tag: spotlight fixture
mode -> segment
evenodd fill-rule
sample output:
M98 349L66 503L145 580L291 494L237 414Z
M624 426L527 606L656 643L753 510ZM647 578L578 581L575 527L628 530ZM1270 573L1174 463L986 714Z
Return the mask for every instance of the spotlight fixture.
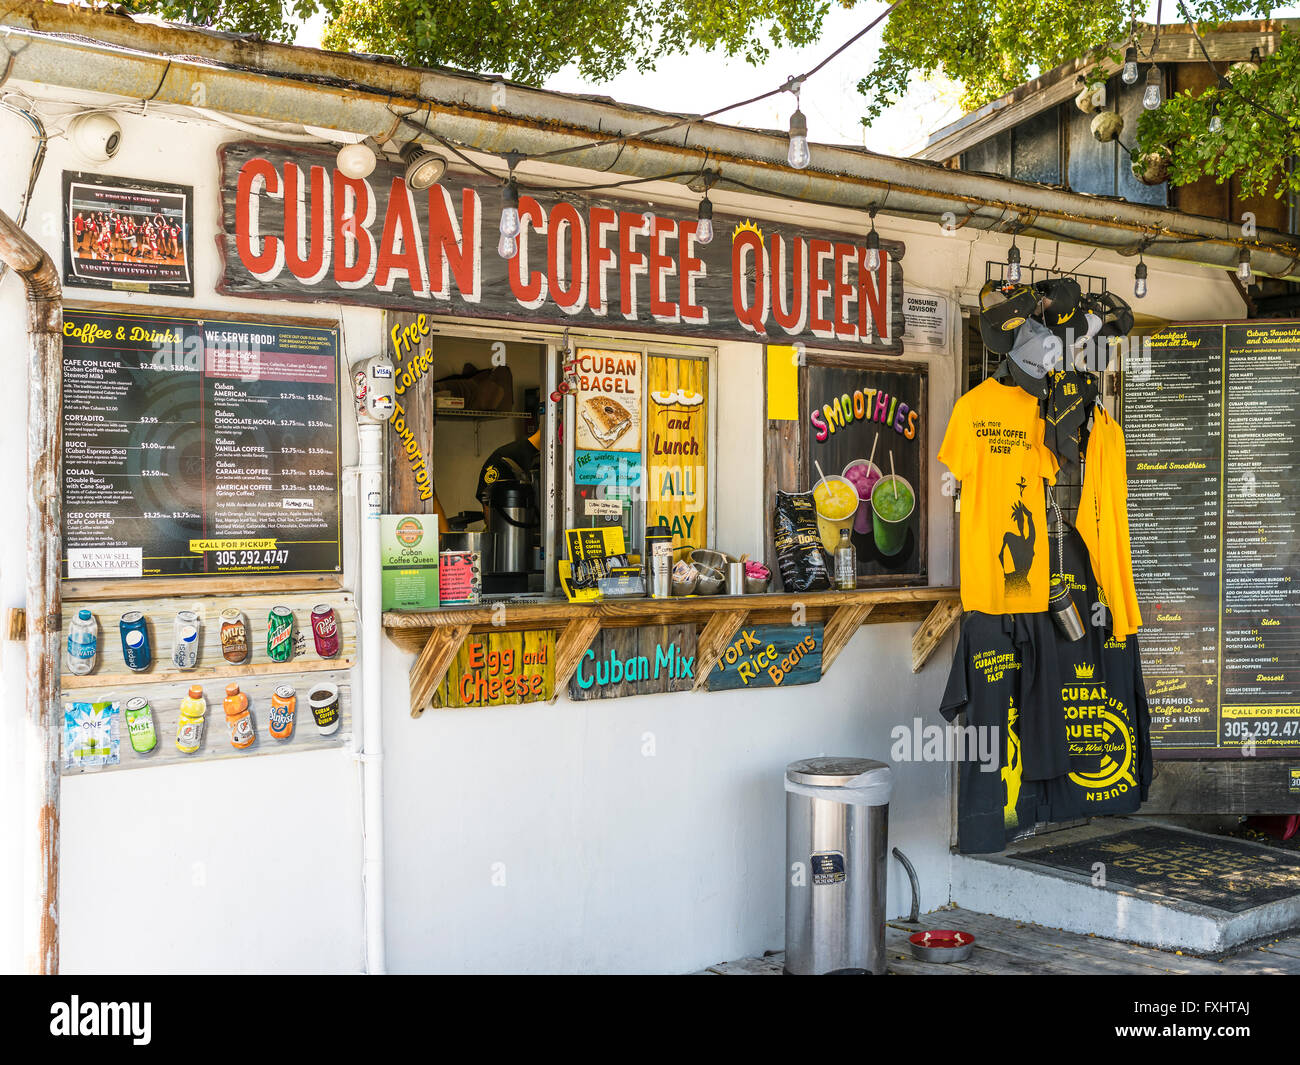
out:
M440 180L446 170L446 161L440 156L426 150L414 141L409 141L400 149L400 157L405 166L404 177L406 184L413 190L423 190L429 188Z

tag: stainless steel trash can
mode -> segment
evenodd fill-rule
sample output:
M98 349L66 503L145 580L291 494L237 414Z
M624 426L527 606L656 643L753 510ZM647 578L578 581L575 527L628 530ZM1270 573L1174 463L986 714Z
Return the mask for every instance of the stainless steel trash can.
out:
M785 956L785 973L799 975L822 975L845 969L862 969L881 976L885 973L884 915L886 898L888 813L892 773L885 763L868 759L824 756L791 763L786 769L787 842Z

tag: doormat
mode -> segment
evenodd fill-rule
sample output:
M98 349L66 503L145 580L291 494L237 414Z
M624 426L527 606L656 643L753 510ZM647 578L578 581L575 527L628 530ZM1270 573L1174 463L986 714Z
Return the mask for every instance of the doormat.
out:
M1265 850L1225 837L1204 837L1158 826L1129 830L1092 840L1014 854L1015 859L1091 877L1105 876L1105 885L1137 889L1232 914L1287 898L1300 897L1300 858L1286 852Z

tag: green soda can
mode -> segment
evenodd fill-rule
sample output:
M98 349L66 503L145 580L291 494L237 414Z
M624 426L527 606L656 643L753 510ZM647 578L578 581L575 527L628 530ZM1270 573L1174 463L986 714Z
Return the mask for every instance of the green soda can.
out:
M132 747L137 753L144 754L153 750L157 743L157 735L150 703L146 698L136 697L127 701L124 708L124 714Z
M278 606L271 609L268 620L267 651L269 659L274 662L288 662L292 655L292 643L294 623L294 617L290 608Z

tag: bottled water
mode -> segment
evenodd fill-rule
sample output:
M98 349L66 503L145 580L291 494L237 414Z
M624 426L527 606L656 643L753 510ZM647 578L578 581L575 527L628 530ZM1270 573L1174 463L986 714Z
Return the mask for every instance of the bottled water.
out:
M84 675L92 672L96 664L97 648L97 634L96 623L89 609L84 608L79 610L70 627L67 643L66 663L68 672L77 675Z

